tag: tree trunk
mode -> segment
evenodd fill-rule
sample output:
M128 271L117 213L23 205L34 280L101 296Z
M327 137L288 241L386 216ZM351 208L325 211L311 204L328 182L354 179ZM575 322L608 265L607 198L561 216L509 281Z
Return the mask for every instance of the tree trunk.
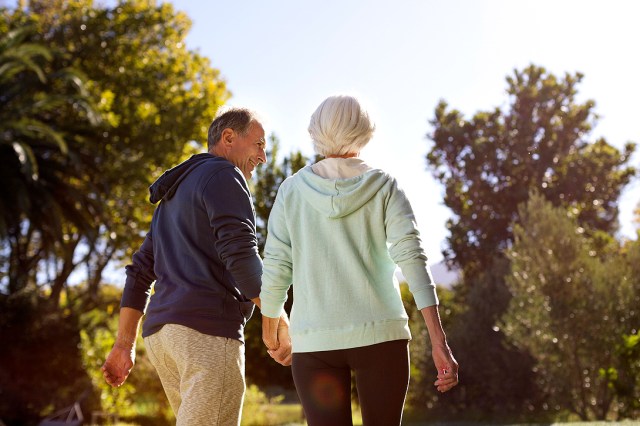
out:
M62 267L57 274L51 285L51 293L49 299L50 307L55 310L59 307L61 292L70 275L77 265L72 261L79 242L77 237L68 244L62 244L62 252L59 257L59 259L62 263Z

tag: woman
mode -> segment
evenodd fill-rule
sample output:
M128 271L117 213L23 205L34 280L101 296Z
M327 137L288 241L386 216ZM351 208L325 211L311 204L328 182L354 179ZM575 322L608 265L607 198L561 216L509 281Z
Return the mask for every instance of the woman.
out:
M326 99L312 115L309 128L315 151L325 159L300 171L284 181L279 190L269 219L260 299L263 318L263 340L271 352L278 347L278 338L285 339L287 325L291 336L293 378L309 425L351 425L350 383L354 373L364 425L399 425L409 381L408 320L394 276L395 265L400 266L427 326L432 346L432 356L438 372L435 386L443 393L457 384L458 366L447 343L438 312L438 301L409 201L392 177L381 170L372 168L357 156L371 138L375 128L358 100L349 96L333 96ZM289 288L293 284L293 301L290 326L279 321Z

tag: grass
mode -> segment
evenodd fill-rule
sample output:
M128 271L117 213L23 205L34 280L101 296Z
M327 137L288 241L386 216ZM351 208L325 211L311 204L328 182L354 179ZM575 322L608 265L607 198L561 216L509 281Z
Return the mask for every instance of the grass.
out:
M241 426L307 426L301 405L292 399L286 401L283 395L269 397L254 385L247 387L242 416ZM415 420L415 414L408 410L404 417L403 426L612 426L616 425L627 426L640 426L640 421L605 422L601 421L585 422L577 422L573 421L548 423L506 423L498 421L494 422L450 422L419 420ZM354 405L353 410L353 426L362 426L362 418L358 407ZM114 426L139 426L135 423L117 422Z
M303 417L303 412L300 404L292 403L285 403L271 402L261 406L257 413L262 413L255 417L256 411L252 410L251 414L247 415L246 410L243 416L241 426L308 426ZM446 422L410 421L403 421L403 426L518 426L614 426L618 425L625 426L640 426L640 421L604 422L605 421L582 422L526 423L479 422ZM354 426L363 426L360 412L358 408L353 406L353 422Z
M259 407L245 408L243 411L241 426L307 426L301 405L296 403L274 403L270 402ZM363 426L361 414L358 408L353 406L353 426Z
M303 424L303 414L300 404L277 404L268 403L248 410L244 408L242 417L241 426L264 426L287 425L294 425Z
M260 410L249 413L243 413L242 426L308 426L303 418L301 406L298 404L274 404L268 403L259 408ZM542 423L514 423L510 424L504 423L472 422L428 422L403 422L403 426L515 426L613 426L617 425L626 426L640 426L640 421L604 422L600 421L588 422ZM354 411L354 426L362 426L362 422L359 411ZM114 425L117 426L138 426L134 423L125 423L121 422Z
M610 422L598 421L594 421L592 422L575 422L541 423L499 423L477 422L413 422L403 423L403 426L493 426L497 425L502 426L613 426L617 425L628 426L640 426L640 421L634 421Z

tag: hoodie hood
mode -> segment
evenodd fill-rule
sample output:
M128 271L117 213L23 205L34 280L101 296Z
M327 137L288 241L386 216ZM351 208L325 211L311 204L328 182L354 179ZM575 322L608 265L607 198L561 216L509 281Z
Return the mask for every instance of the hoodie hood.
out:
M297 173L293 181L296 188L308 203L326 217L333 218L339 218L344 217L358 210L370 200L383 186L389 182L389 176L380 169L372 169L358 176L344 179L326 179L314 173L310 166L306 166Z
M149 187L150 197L150 202L154 204L164 199L168 200L174 195L177 188L184 178L197 167L207 161L218 158L208 153L203 153L194 155L182 163L166 171Z

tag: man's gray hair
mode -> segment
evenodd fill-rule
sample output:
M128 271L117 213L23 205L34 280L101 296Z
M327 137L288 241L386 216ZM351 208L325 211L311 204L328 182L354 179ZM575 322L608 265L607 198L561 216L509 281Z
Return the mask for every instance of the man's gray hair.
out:
M311 118L308 130L313 142L315 153L326 157L332 155L343 155L349 153L358 153L370 140L375 130L375 126L371 121L367 112L355 97L346 95L339 95L330 97L323 101L313 114Z
M227 108L220 111L209 127L207 141L209 150L221 140L224 129L228 128L232 129L242 136L246 135L252 122L258 122L258 117L254 112L246 108L231 107L233 108Z

